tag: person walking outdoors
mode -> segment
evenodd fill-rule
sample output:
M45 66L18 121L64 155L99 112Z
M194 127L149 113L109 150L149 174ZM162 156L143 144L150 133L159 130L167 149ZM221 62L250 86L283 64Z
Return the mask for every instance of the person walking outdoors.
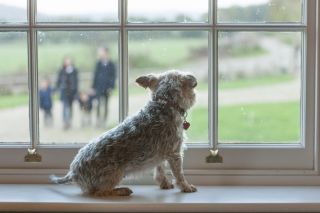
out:
M92 87L96 96L97 102L97 127L101 128L105 127L108 116L108 104L110 96L112 91L115 87L116 73L116 66L112 61L110 57L109 49L105 47L100 47L98 50L98 60L95 68Z
M50 83L50 80L46 78L42 80L39 90L40 105L40 109L42 109L44 113L44 126L49 127L51 127L53 123L52 108L53 104L52 100L53 90Z
M71 58L67 57L65 57L63 62L63 66L59 72L56 84L56 89L60 91L60 100L62 101L63 107L63 115L64 129L67 130L71 127L72 111L72 106L73 102L76 98L77 93L78 89L78 71L74 66Z

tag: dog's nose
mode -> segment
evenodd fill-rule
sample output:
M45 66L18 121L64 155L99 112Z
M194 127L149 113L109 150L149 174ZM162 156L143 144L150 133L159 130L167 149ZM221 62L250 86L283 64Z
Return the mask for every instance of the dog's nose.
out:
M197 81L195 81L193 87L194 89L197 85Z
M186 76L190 79L191 83L191 87L194 88L197 86L197 79L192 75L188 75Z

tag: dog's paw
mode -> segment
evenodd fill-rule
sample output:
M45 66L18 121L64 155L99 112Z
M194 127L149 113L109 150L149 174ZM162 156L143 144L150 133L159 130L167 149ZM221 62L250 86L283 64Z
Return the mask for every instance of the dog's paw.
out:
M160 183L160 189L164 190L173 189L174 187L175 186L171 183L167 181L164 181Z
M185 184L187 185L183 185L181 188L181 192L186 193L190 193L198 191L197 190L197 189L194 185L190 184Z
M130 196L133 192L130 188L124 187L120 187L122 188L114 188L112 191L112 195L119 196Z

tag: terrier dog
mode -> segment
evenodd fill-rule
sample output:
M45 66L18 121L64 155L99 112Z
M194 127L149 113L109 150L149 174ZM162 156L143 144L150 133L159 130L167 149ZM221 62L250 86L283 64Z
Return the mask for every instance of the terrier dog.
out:
M126 119L116 127L110 130L81 148L71 164L70 169L66 176L60 178L55 176L50 177L51 181L59 184L71 182L77 183L84 193L99 196L107 196L111 195L128 196L133 192L128 188L116 188L123 177L143 170L156 167L155 172L155 179L159 184L161 189L170 189L174 187L165 175L164 168L164 162L168 161L178 187L184 192L193 192L197 191L196 187L188 183L183 174L182 159L182 154L184 134L183 128L187 128L188 124L185 120L186 111L194 105L195 101L195 94L194 89L197 85L197 81L194 76L178 71L172 70L159 75L155 75L151 74L139 77L136 81L139 85L145 88L149 88L151 92L151 100L136 114Z

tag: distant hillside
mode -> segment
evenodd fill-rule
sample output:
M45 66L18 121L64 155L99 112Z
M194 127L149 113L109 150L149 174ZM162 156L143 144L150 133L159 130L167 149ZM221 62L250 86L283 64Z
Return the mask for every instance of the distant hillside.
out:
M14 22L26 22L27 16L27 12L25 9L17 7L0 4L0 22L9 22L7 21Z

